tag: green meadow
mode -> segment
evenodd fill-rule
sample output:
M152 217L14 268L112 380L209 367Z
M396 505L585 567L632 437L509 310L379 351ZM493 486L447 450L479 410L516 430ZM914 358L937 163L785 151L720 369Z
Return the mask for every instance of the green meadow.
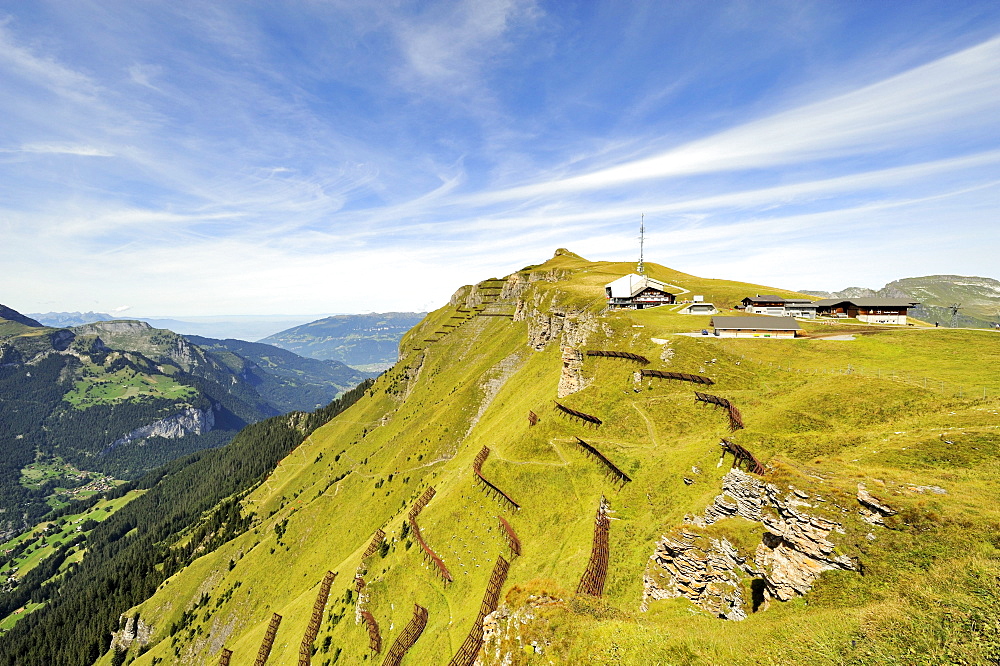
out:
M139 373L128 367L112 372L106 372L98 366L85 367L81 375L75 382L72 389L65 394L63 399L77 409L85 409L90 406L146 397L152 397L181 400L192 398L198 393L194 387L182 384L166 375Z
M500 601L523 619L500 649L481 653L483 664L889 664L986 663L1000 655L1000 512L995 501L1000 473L997 451L1000 403L989 368L1000 352L1000 335L985 332L925 330L919 327L867 327L853 340L742 340L682 336L706 327L707 317L677 315L671 308L604 313L603 285L632 269L632 265L588 261L564 251L542 266L524 268L524 291L490 307L524 311L524 319L478 315L465 306L466 287L452 304L433 312L403 339L401 361L377 380L369 395L308 437L242 503L253 527L167 580L153 597L133 609L152 627L152 642L127 654L137 664L215 664L223 647L233 651L233 663L252 663L273 612L283 616L268 663L296 663L320 581L327 570L337 573L315 642L312 664L379 663L419 603L429 611L428 626L402 663L445 664L470 633L497 556L511 557L497 524L499 515L509 520L524 549L512 562ZM718 446L724 436L749 449L767 467L762 479L784 492L791 485L825 501L806 511L840 525L829 537L857 566L855 571L826 571L806 596L767 605L738 623L713 617L682 597L653 602L642 612L643 576L660 536L680 527L727 540L750 559L765 530L761 524L730 518L703 529L684 522L712 503L733 460ZM554 408L560 376L566 369L560 343L572 339L582 349L613 349L646 356L652 368L710 376L713 387L659 379L635 380L636 363L621 358L583 357L583 389L558 399L561 404L602 419L599 429L567 417ZM649 264L649 274L725 308L754 293L794 294L768 287L699 278ZM610 556L602 598L575 593L591 553L595 514L602 495L611 503ZM417 518L423 538L447 566L454 580L446 584L423 554L406 522L408 510L429 485L437 492ZM859 481L897 512L878 527L861 521L857 496ZM746 427L731 434L724 411L694 400L695 389L725 397L740 407ZM884 372L919 374L954 385L988 387L987 396L944 392ZM482 474L521 505L517 511L487 494L471 469L483 446L490 448ZM633 480L620 488L577 443L578 437L593 445ZM371 653L366 625L355 621L359 602L378 621L383 653ZM570 321L575 330L536 349L526 343L549 325ZM379 527L387 534L387 545L362 562L361 555ZM533 596L555 600L538 608L526 605ZM354 577L359 571L365 582L360 600Z

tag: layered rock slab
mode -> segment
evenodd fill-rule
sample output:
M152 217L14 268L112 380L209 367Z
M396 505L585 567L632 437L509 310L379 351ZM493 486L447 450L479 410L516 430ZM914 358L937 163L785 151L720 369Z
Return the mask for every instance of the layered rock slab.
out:
M652 600L683 596L707 612L732 620L744 619L748 610L744 593L748 577L762 581L762 602L772 598L784 601L806 594L824 570L856 570L856 565L848 556L838 553L836 545L829 537L833 531L844 532L840 523L803 511L813 506L805 501L810 495L793 488L784 496L780 489L734 467L722 480L722 491L706 509L703 515L688 518L689 528L676 530L661 537L644 576L643 610ZM742 554L726 539L709 538L702 533L703 528L733 516L761 524L765 531L752 557Z

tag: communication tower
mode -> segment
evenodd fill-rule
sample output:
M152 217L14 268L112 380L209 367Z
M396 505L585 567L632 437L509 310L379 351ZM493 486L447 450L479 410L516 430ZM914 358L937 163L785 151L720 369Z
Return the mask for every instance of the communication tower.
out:
M637 268L637 273L644 274L643 248L644 244L644 213L641 217L640 232L640 254L638 263Z

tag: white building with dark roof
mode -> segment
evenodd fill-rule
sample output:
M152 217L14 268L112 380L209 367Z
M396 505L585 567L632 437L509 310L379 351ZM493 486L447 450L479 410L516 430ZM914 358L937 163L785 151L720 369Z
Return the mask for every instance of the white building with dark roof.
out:
M608 300L608 307L612 309L641 309L675 303L675 295L666 290L667 284L646 276L635 274L628 274L606 285L605 289Z

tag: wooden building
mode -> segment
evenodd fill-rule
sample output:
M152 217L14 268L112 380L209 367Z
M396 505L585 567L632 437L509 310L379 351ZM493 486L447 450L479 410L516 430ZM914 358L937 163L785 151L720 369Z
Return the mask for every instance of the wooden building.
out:
M905 325L909 309L920 303L911 299L869 298L854 298L852 299L823 299L816 302L818 313L826 316L852 318L869 323Z
M722 337L780 338L794 338L801 329L800 325L793 317L761 316L714 316L711 321L715 336Z
M744 310L749 313L783 317L788 316L808 318L814 318L817 314L817 304L807 299L784 298L776 295L758 295L754 297L746 297L741 302Z
M749 313L760 314L775 316L784 316L784 298L774 295L758 295L751 297L746 297L741 302L745 311Z
M606 285L605 289L609 309L642 309L675 303L675 295L666 290L667 284L648 277L635 274L629 274Z

